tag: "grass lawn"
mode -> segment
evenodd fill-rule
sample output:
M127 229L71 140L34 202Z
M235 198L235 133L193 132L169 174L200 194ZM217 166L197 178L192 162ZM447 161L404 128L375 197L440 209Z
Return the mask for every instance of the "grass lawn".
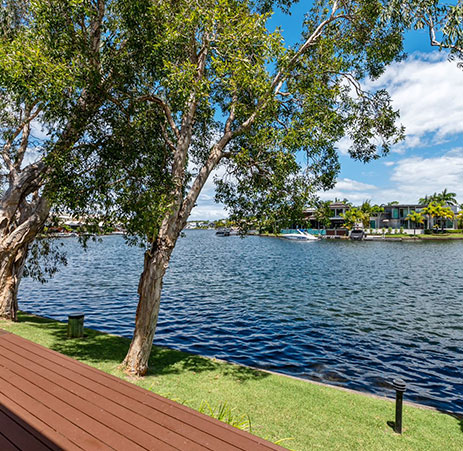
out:
M129 340L87 329L85 339L66 339L66 324L20 313L18 323L0 322L0 327L107 372L124 378L154 392L196 408L205 400L214 407L225 401L236 410L237 415L248 414L252 424L251 432L272 441L287 439L279 444L294 450L463 450L463 421L449 415L405 405L404 413L404 432L401 436L394 433L386 422L394 419L394 406L392 402L250 369L164 348L154 347L150 361L151 369L145 378L137 380L128 378L117 369L129 346Z
M438 234L420 235L420 239L427 240L442 240L463 239L463 233L446 233L442 234Z

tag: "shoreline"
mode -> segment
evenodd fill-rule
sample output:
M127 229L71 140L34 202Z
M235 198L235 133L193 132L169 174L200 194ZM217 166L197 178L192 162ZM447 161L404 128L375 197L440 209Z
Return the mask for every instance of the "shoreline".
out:
M341 449L378 451L387 449L391 451L431 449L441 449L442 443L446 443L446 449L460 451L463 447L463 420L454 414L422 405L404 402L404 424L403 435L396 434L389 424L394 418L394 400L390 398L247 366L153 345L150 363L150 370L144 378L132 378L118 368L129 347L130 339L85 328L85 339L66 339L66 321L58 321L40 316L19 313L19 322L0 321L0 327L48 348L75 359L165 397L200 411L204 403L211 406L211 416L226 405L235 419L248 418L252 425L250 432L265 439L276 442L295 451Z
M350 388L300 377L280 372L234 362L214 357L207 356L169 347L164 345L153 344L153 347L164 349L169 351L185 353L186 354L215 362L219 362L226 365L230 365L235 367L273 375L278 377L282 377L331 389L334 389L355 395L358 395L391 403L395 402L394 396L390 397L376 394L371 392L352 389ZM403 403L411 407L432 411L438 413L452 416L463 421L463 412L461 413L440 409L436 407L411 401L404 399ZM19 312L31 317L49 322L55 322L67 327L67 321L47 317L38 315L22 310ZM84 330L92 331L94 333L108 336L123 340L132 340L130 338L88 327L84 327ZM0 330L3 324L16 324L5 320L0 319ZM394 391L391 385L391 393ZM87 337L84 334L84 339Z

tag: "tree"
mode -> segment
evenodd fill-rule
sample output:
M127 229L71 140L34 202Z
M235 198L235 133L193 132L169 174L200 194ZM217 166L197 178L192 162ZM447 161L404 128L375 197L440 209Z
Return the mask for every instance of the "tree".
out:
M453 206L457 205L456 194L457 193L452 193L447 191L445 188L442 192L437 195L437 199L436 200L444 205Z
M414 235L416 235L416 225L419 224L423 224L424 222L424 220L423 215L419 212L415 211L411 211L407 216L405 219L411 221L414 225Z
M439 205L438 212L438 217L441 221L441 229L443 233L447 220L451 220L454 219L455 214L454 213L450 207L440 206Z
M456 218L458 222L458 227L459 229L463 229L463 211L460 211L456 217Z
M445 226L446 220L454 218L454 213L450 207L446 207L435 201L431 201L429 205L422 210L423 213L427 215L430 220L429 228L432 228L432 223L434 218L441 222L441 227L443 232ZM438 227L436 223L436 228Z
M29 247L42 228L50 210L51 180L60 178L58 168L67 157L69 149L84 138L86 127L104 102L114 82L120 75L115 64L115 56L119 50L117 35L112 34L104 0L70 1L47 0L42 2L12 1L3 2L0 17L0 112L1 182L4 188L0 200L0 317L15 320L17 310L17 293Z
M388 94L382 90L372 93L364 90L360 82L366 77L379 77L387 64L401 57L401 32L396 24L383 21L384 4L379 1L315 1L306 19L302 42L295 48L286 48L278 31L266 30L268 15L252 9L252 5L245 0L180 0L173 2L140 0L118 3L117 13L124 38L138 72L130 88L113 94L111 99L126 116L136 140L142 135L148 138L157 154L165 156L157 170L166 176L161 183L148 182L129 185L118 180L131 178L108 166L105 183L100 185L89 179L84 183L96 189L82 188L98 202L87 202L87 208L98 204L98 214L105 210L127 222L130 231L147 239L149 244L138 289L139 296L133 340L123 364L129 372L140 375L146 373L158 316L163 278L177 240L206 181L217 167L223 167L226 175L217 181L219 199L227 204L232 218L242 218L244 223L253 218L272 218L272 211L298 210L317 189L332 187L339 168L336 144L343 136L349 136L352 142L350 156L365 162L377 158L403 137L403 129L396 124L398 113L392 109ZM107 147L103 134L107 127L100 127L92 133L101 137L101 145L90 146L92 159L105 166ZM135 147L118 133L117 145L127 156L130 168L136 166ZM143 199L151 198L156 202L123 202L127 209L117 207L118 200L132 197L133 192ZM299 152L305 152L307 164L301 167ZM77 165L70 161L70 172L75 174Z
M426 207L422 209L422 213L426 215L428 218L428 228L431 229L433 228L433 219L438 217L439 211L438 207L440 206L435 202L431 201Z
M369 200L365 200L359 209L364 213L363 222L362 220L364 228L370 228L370 219L372 216L377 218L377 228L379 228L380 219L383 212L384 212L384 208L378 205L371 205L371 202Z
M430 202L435 202L442 205L454 206L457 205L456 194L447 191L447 189L443 189L442 193L435 193L431 195L427 195L423 198L420 198L418 202L422 205L429 205Z
M379 229L381 220L382 213L384 213L384 207L377 205L373 205L371 209L371 213L376 219L376 228Z
M463 14L463 4L460 0L451 4L446 4L437 0L389 0L387 10L387 17L394 21L400 22L405 29L427 29L429 38L430 45L439 48L440 50L445 49L449 50L449 58L462 60L463 54L463 31L461 18Z
M367 217L369 221L369 215L363 211L359 208L354 207L344 212L341 216L344 220L343 226L349 230L350 230L360 223L365 224L366 219Z
M332 202L330 201L325 201L319 200L314 203L315 207L315 211L314 215L317 221L318 229L320 229L320 224L325 229L330 226L331 222L330 219L332 216L332 212L330 206Z

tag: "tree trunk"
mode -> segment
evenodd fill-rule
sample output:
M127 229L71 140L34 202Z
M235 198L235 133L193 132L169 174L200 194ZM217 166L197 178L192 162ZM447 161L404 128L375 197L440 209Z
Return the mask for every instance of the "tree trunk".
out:
M0 264L0 318L15 321L17 320L18 303L17 298L18 291L28 251L28 245L25 245L15 252L6 252L2 254Z
M134 335L128 352L122 364L122 365L128 373L138 376L144 376L148 369L149 360L156 328L160 305L163 281L177 237L165 237L161 231L151 251L145 252L144 268L140 280L138 289L139 299L136 315Z
M29 202L25 201L19 202L15 205L6 194L0 203L0 318L15 321L17 317L18 304L17 295L29 247L43 227L48 216L50 207L46 199L42 196L37 196ZM9 215L8 210L11 205L14 205L13 214Z

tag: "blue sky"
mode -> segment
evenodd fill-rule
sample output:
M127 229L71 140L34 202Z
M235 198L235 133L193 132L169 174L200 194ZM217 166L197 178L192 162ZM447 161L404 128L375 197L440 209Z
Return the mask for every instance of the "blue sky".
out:
M341 170L334 190L319 194L324 199L347 198L356 204L368 199L376 203L385 203L393 200L412 204L425 195L447 189L457 194L457 199L463 204L463 70L458 68L456 62L449 62L446 54L430 47L427 35L423 30L407 33L405 47L408 57L405 61L391 65L380 79L374 83L366 82L372 88L385 87L391 95L396 109L400 110L402 123L406 128L406 140L392 149L389 155L371 163L365 164L352 160L346 153L348 143L344 140L339 143ZM299 39L304 14L308 3L304 1L294 7L291 17L277 12L270 21L272 27L281 26L285 41L293 43ZM214 185L212 179L206 185L192 214L190 220L226 218L224 207L214 203Z

